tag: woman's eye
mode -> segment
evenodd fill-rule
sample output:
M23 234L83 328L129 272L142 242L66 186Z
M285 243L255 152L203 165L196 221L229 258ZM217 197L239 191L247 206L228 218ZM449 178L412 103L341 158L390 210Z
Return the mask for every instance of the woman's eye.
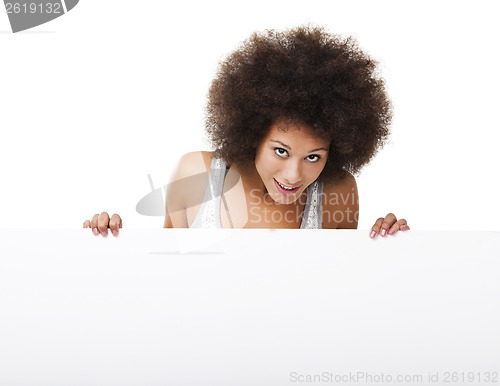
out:
M276 148L274 149L276 154L281 157L285 157L287 155L287 151L285 149L281 148Z
M315 162L319 161L319 160L321 157L317 155L311 155L307 157L310 161L314 163ZM315 158L310 158L313 157Z

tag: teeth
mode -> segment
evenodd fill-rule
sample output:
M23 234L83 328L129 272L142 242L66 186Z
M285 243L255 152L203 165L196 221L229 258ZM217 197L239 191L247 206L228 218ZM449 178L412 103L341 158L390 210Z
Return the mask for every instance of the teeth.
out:
M280 183L278 181L278 183L283 189L288 190L292 190L295 188L288 188L284 186Z

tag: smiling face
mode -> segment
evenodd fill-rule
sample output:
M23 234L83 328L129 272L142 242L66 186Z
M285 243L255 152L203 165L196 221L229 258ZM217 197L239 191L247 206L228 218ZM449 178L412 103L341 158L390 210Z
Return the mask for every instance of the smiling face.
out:
M308 125L301 123L295 123L283 120L279 120L272 124L269 132L257 148L255 162L256 169L267 191L273 200L279 204L292 204L297 200L310 184L314 182L320 175L326 163L328 155L329 141L316 137L314 131Z

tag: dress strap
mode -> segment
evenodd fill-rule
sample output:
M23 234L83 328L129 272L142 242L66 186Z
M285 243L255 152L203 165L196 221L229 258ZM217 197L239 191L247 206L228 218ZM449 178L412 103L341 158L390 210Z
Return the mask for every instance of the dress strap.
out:
M300 229L322 229L322 199L323 185L322 181L317 180L307 187L307 198Z
M191 227L192 228L222 228L220 220L220 201L225 177L228 170L224 161L213 157L211 164L208 177L208 181L202 205Z

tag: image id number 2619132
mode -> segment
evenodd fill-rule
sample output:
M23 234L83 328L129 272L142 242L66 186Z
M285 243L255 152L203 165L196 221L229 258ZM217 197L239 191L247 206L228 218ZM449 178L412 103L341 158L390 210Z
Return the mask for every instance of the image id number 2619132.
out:
M61 3L49 3L51 2L43 3L35 3L37 2L19 4L21 3L12 3L8 2L5 3L6 9L7 14L18 14L22 13L27 14L29 13L34 14L36 13L41 14L61 14L62 12Z
M499 380L498 376L498 372L474 372L470 371L468 372L444 372L443 377L443 382L448 383L475 383L473 384L482 383L497 383Z

